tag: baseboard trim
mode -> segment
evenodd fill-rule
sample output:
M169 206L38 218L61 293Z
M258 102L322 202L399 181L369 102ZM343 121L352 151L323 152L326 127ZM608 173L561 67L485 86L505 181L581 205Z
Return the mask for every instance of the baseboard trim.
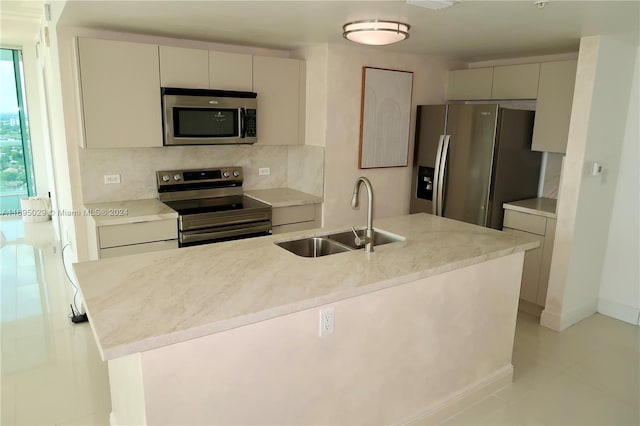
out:
M559 314L554 313L547 310L543 310L541 316L540 324L559 332L596 313L597 309L595 305L586 306L580 307L569 312L562 312Z
M465 408L493 393L512 382L513 376L513 367L511 363L488 375L482 379L472 384L467 386L443 399L422 409L416 414L406 418L398 424L400 425L431 424L437 424L454 415Z
M521 299L519 299L518 310L535 316L540 319L544 307L538 305L534 303Z
M544 309L541 314L540 321L540 325L551 329L555 331L562 331L561 325L562 321L561 316L546 309Z
M598 303L597 311L602 314L634 325L640 325L640 308L635 307L616 302L603 298L599 298Z

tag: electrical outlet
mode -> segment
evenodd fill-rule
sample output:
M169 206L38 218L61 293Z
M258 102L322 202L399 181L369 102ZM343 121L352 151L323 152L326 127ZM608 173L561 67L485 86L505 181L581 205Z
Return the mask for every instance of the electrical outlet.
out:
M333 334L334 330L334 308L328 308L320 310L319 329L319 335L320 337L329 335Z
M114 174L110 175L104 175L104 183L107 184L120 184L121 182L120 178L120 174Z
M266 167L268 168L259 168L259 175L261 176L265 176L270 175L270 168Z

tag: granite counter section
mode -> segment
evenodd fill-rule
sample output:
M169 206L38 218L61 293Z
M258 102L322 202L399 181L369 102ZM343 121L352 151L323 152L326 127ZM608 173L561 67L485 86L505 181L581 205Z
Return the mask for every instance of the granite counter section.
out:
M177 219L178 213L157 199L144 199L142 200L137 200L106 202L86 204L85 207L89 212L98 227L104 226L142 222L166 219Z
M314 204L322 203L322 198L299 191L288 188L275 188L273 189L251 190L245 192L245 194L257 200L268 204L275 208L282 207L286 207L299 205Z
M504 203L502 208L510 210L556 219L557 218L556 211L556 199L546 198L532 198L534 199L529 199Z
M317 258L299 257L277 246L274 242L314 235L324 235L338 230L320 229L128 256L121 258L79 263L74 266L97 343L103 359L108 360L181 342L399 285L537 247L540 243L532 239L422 213L374 221L376 228L405 237L404 241L378 246L371 255L359 250Z

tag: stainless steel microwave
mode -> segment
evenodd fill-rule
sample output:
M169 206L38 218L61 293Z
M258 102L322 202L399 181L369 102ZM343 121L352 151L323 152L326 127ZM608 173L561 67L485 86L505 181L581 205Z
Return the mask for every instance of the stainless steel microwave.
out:
M232 144L252 144L257 142L257 93L251 92L195 89L161 88L162 99L164 142L164 146L187 145Z

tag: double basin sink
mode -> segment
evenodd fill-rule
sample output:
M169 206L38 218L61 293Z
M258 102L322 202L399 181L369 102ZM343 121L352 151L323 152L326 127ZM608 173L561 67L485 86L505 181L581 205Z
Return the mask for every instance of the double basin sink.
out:
M355 236L352 230L349 230L321 236L306 237L288 241L275 242L275 244L301 257L319 257L334 254L363 249L365 245L357 245L355 241ZM374 230L374 247L381 245L405 240L404 238L393 234L378 230ZM359 237L364 237L367 229L357 229L356 231Z

